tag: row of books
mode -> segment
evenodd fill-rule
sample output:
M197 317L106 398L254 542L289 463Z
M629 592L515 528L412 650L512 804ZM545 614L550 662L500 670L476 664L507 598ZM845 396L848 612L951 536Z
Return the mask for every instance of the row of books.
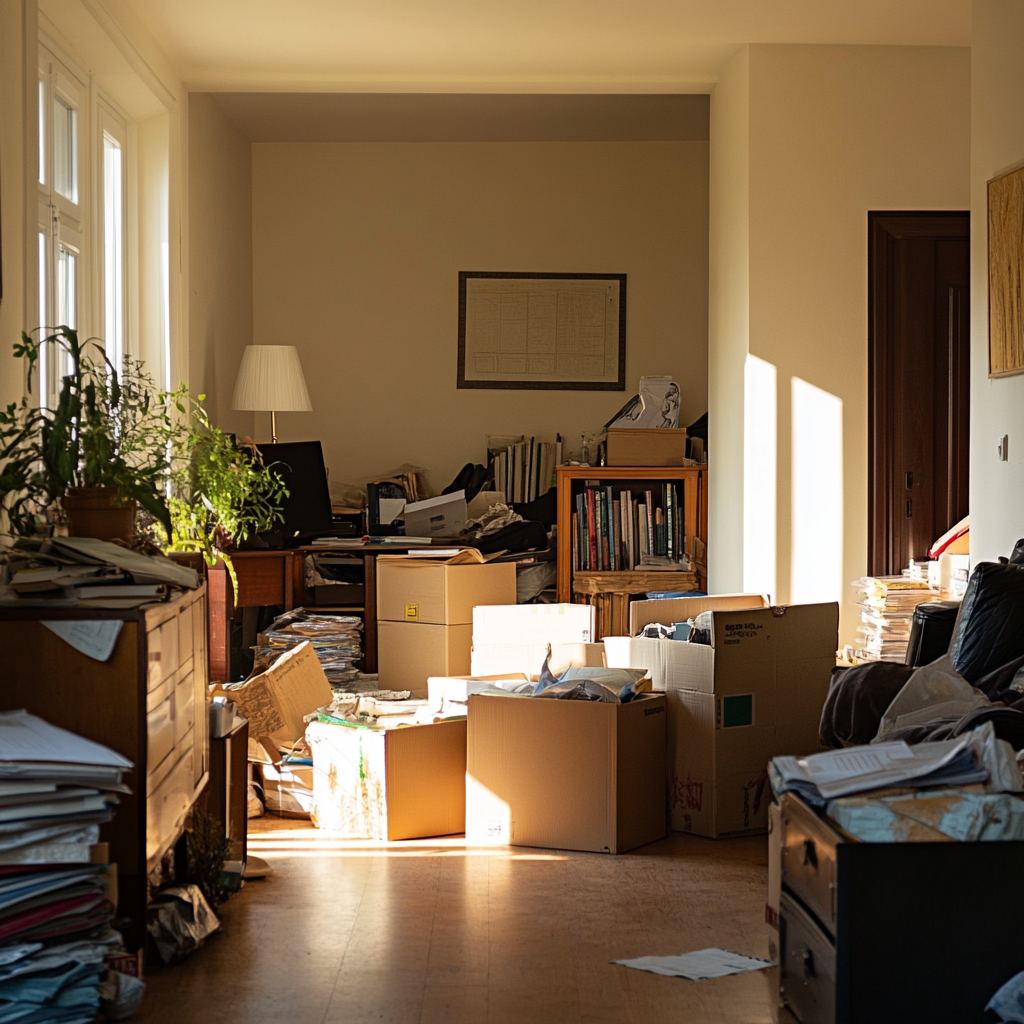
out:
M574 571L626 571L642 568L672 568L686 564L685 483L662 483L637 495L624 488L616 494L612 485L587 487L575 496L572 539Z
M555 442L538 441L534 436L498 449L489 449L494 473L495 489L505 492L507 502L528 502L540 497L554 486L555 469L562 461L562 444L560 436Z

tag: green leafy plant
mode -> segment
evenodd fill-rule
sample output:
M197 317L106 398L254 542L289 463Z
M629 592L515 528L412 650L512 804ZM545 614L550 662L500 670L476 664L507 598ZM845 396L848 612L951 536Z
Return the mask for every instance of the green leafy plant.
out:
M120 373L108 360L101 345L93 340L81 342L75 330L64 325L38 340L24 332L13 353L27 363L28 396L0 411L0 505L6 511L12 532L21 535L34 533L37 515L57 505L71 487L109 487L117 490L118 500L134 500L169 532L172 525L165 492L170 466L166 438L172 427L170 411L155 391L152 379L144 373L141 362L126 360ZM52 358L65 363L68 371L63 377L54 409L41 408L30 401L33 378L45 347Z
M199 887L207 901L214 909L220 905L232 894L221 882L221 876L226 860L231 856L232 844L226 837L224 827L220 821L205 812L197 811L192 818L192 828L187 834L188 870L190 880Z
M182 385L178 390L161 396L166 406L176 412L181 425L172 428L168 435L171 457L171 496L168 503L172 527L163 546L172 551L199 551L210 567L223 558L237 590L230 554L238 542L253 533L269 530L275 523L282 521L282 500L289 495L281 478L271 465L265 464L256 447L239 447L231 436L212 424L203 405L204 395L191 399L186 385Z

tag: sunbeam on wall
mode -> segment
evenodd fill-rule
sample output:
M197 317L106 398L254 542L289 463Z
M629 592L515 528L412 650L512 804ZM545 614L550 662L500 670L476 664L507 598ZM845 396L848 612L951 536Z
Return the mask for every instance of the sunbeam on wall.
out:
M841 399L795 376L792 381L792 540L790 598L792 603L832 602L840 600L843 592L843 403Z

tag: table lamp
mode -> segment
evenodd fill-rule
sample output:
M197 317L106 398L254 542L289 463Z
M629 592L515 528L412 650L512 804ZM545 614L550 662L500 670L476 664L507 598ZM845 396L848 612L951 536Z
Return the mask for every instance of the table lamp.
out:
M233 409L243 411L270 411L271 417L272 443L277 443L276 412L308 411L312 409L297 350L294 346L274 345L250 345L245 348L236 383L232 405Z

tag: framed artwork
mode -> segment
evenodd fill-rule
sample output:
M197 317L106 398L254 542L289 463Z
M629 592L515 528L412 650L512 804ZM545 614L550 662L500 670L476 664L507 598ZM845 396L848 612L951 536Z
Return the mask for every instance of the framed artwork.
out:
M1024 373L1024 166L988 181L989 336L989 377L997 377Z
M459 272L458 389L625 390L626 274Z

